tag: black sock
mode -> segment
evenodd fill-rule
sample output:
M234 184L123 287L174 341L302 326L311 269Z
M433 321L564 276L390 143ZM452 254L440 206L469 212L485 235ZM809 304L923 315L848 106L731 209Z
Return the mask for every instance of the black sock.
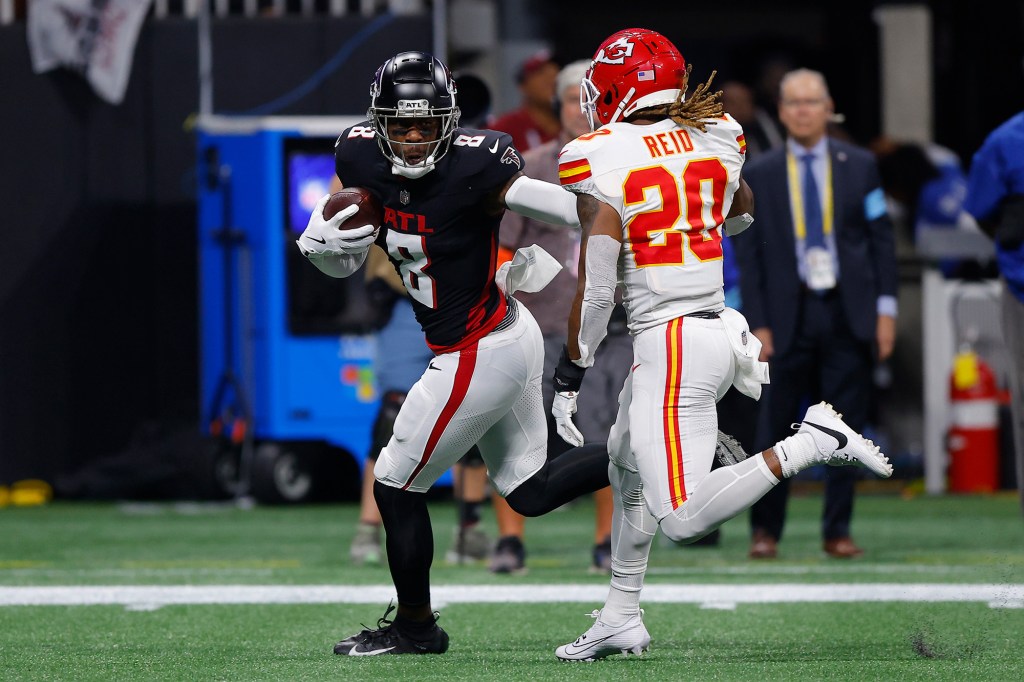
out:
M374 494L382 519L386 535L386 549L389 566L400 606L413 607L430 605L429 574L434 552L434 546L431 525L424 494L397 489L376 481L374 485Z
M412 620L396 616L392 624L403 634L415 640L429 640L433 636L436 626L436 622L433 616L425 621L420 621Z

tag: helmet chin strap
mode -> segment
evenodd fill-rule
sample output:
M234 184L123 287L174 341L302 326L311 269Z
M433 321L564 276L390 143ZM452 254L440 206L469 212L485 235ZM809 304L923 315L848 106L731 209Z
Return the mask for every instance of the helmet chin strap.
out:
M434 170L435 166L434 154L431 154L424 160L422 164L414 167L398 165L397 163L392 163L392 173L410 179L417 179L422 177Z

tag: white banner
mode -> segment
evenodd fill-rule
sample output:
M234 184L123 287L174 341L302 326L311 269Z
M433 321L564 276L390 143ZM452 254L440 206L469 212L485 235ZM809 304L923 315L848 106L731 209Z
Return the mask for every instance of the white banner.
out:
M113 104L119 104L123 99L131 70L134 49L142 23L153 0L34 0L28 5L27 34L34 73L42 73L61 66L83 73L99 97Z

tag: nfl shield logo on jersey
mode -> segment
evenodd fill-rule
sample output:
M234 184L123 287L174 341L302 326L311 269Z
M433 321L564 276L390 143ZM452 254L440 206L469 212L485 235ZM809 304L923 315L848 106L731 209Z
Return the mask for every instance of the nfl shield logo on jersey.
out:
M399 198L401 205L408 205L410 201L410 194L408 190L400 190Z

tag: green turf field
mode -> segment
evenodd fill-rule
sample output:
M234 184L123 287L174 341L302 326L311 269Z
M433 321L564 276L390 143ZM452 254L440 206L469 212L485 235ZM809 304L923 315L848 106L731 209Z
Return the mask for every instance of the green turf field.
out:
M644 658L614 658L592 664L562 664L553 657L554 647L576 637L593 622L583 614L600 605L607 578L587 574L592 532L592 507L586 502L527 523L528 574L498 578L479 566L445 566L442 558L450 540L454 507L440 502L431 506L436 532L435 595L447 600L440 623L452 634L451 648L445 656L344 659L330 653L333 642L382 616L390 583L385 567L348 567L345 558L356 515L355 505L242 510L232 506L55 504L41 508L0 508L0 679L9 680L194 680L552 680L556 679L863 680L1021 680L1024 670L1024 526L1015 497L901 497L861 495L855 517L855 536L869 554L851 563L825 559L820 552L818 496L795 497L777 562L748 562L745 517L727 523L719 548L679 548L657 541L652 557L645 619L654 641ZM773 603L749 603L770 589Z

